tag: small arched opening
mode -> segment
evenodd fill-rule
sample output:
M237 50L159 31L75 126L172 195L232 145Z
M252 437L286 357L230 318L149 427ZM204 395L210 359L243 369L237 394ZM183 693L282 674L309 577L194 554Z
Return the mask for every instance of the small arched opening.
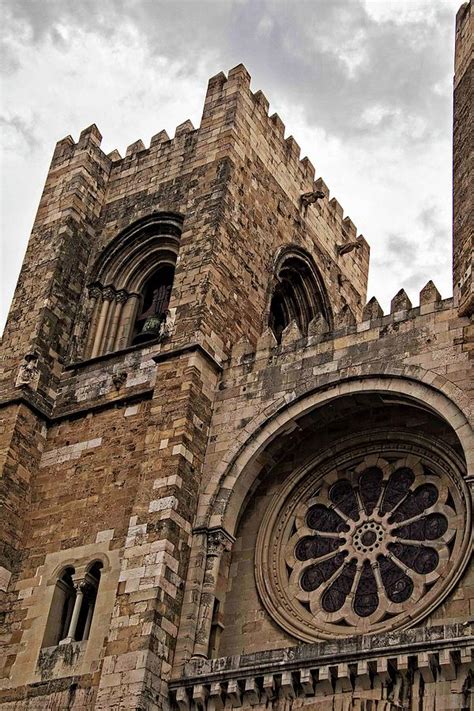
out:
M163 323L167 317L171 293L174 277L174 266L169 264L164 264L149 278L142 289L141 296L141 301L133 329L132 345L145 342L159 336L161 332Z
M74 567L70 566L65 569L58 578L56 582L42 646L47 647L87 640L89 636L94 613L103 565L101 561L96 561L88 566L85 573L81 576L77 575Z
M269 324L278 342L280 342L283 331L294 320L303 336L307 335L310 322L320 315L330 324L330 312L322 281L310 259L307 255L299 254L286 254L276 267L275 282L270 303Z
M67 567L58 578L56 582L42 646L45 647L54 646L67 636L76 597L76 591L73 580L73 576L75 572L74 567Z

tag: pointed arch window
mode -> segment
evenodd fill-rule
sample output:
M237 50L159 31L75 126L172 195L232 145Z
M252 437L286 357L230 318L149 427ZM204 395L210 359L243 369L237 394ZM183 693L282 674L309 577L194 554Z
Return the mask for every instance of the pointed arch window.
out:
M303 335L307 335L310 322L320 314L329 324L331 320L331 314L328 301L323 283L318 271L309 256L301 252L295 253L287 253L278 261L275 271L274 284L270 303L269 324L278 342L280 342L283 330L294 320Z
M136 344L147 342L169 333L170 303L181 234L182 220L180 216L168 214L157 214L139 221L126 230L108 246L99 259L93 272L94 279L89 288L89 327L87 339L82 349L84 358L92 358Z

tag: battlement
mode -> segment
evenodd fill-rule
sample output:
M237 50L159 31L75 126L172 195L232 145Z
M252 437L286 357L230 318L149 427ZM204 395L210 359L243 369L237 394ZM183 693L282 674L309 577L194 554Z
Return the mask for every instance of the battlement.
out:
M343 241L356 240L357 230L350 217L344 215L344 210L336 198L331 197L329 189L321 177L316 178L316 168L307 156L301 158L301 150L293 135L285 137L286 128L284 123L277 113L269 114L270 102L261 90L251 91L251 75L241 63L229 71L227 78L222 72L209 80L203 118L208 121L213 109L216 105L217 97L222 96L227 100L239 93L249 116L259 131L257 142L262 153L261 138L263 134L270 151L268 158L277 170L276 177L283 167L285 173L290 173L303 192L323 192L325 197L319 198L318 209L337 225ZM367 249L368 245L362 235L359 235L360 245Z
M159 151L180 152L202 142L208 142L211 136L221 148L223 143L228 147L230 135L237 142L249 142L270 169L277 180L286 186L293 184L289 192L297 207L301 209L301 194L317 194L318 198L314 202L314 209L317 215L322 215L336 231L342 242L357 242L355 246L361 248L368 258L368 245L337 199L332 196L322 177L316 177L316 168L307 156L301 158L300 146L292 135L285 137L285 125L277 113L269 114L270 102L261 90L251 91L251 77L244 65L240 64L228 71L227 76L222 72L209 79L201 123L196 129L189 119L178 125L172 139L164 129L152 136L148 147L142 139L137 139L128 146L124 157L116 148L106 155L101 149L102 135L95 124L83 130L76 144L70 135L58 142L52 162L60 163L71 158L73 154L85 150L97 152L103 160L107 160L114 171L125 170L129 163L137 160L145 162Z
M124 158L118 149L114 149L106 155L101 149L102 135L94 123L82 131L77 142L69 135L57 142L52 162L61 162L71 158L73 154L80 151L97 149L104 159L108 159L114 164L121 163L129 159L133 160L138 156L143 156L165 145L169 148L178 143L182 145L184 137L197 131L189 119L176 127L173 140L169 137L166 131L162 130L150 138L150 143L147 148L141 138L128 145Z
M302 335L295 321L291 322L283 332L280 345L269 328L264 331L258 340L256 349L244 338L234 345L232 352L231 365L237 365L254 360L268 359L289 352L310 347L320 343L338 343L350 335L356 339L360 333L365 339L366 332L376 329L380 337L399 331L404 325L409 328L421 317L440 312L451 312L453 308L453 298L442 299L434 283L430 280L420 292L418 305L414 307L403 288L393 297L389 313L385 315L383 310L376 298L372 297L364 307L361 320L357 320L355 316L346 304L334 318L334 327L331 331L325 320L319 315L309 324L307 337Z

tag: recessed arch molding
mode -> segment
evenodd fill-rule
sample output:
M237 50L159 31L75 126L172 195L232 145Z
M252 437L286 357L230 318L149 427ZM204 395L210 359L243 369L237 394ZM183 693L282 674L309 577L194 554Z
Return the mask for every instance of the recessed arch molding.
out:
M341 396L357 393L386 393L395 394L431 410L446 421L456 435L463 450L469 477L474 472L474 433L470 422L471 410L468 398L457 386L442 376L414 366L395 368L367 364L363 367L342 369L335 373L328 374L313 388L302 387L267 405L247 424L235 441L234 445L225 453L212 478L201 496L196 523L198 527L220 527L230 535L234 535L240 512L247 495L259 473L258 457L273 440L293 426L295 421L305 414Z
M135 334L137 321L147 319L153 328L144 329L147 337L151 337L160 331L160 326L168 312L168 307L180 243L183 217L172 213L157 213L146 217L134 223L121 232L100 254L93 268L89 284L88 323L88 337L84 349L84 358L93 357L124 348L131 344Z

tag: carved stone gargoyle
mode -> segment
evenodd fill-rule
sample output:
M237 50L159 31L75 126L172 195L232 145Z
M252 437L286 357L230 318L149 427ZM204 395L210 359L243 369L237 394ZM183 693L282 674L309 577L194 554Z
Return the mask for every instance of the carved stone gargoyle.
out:
M361 242L357 240L345 243L336 245L338 255L341 256L350 252L355 249L359 249L361 246Z
M301 195L300 198L301 205L306 208L311 204L314 204L318 200L325 197L325 193L319 190L315 190L317 191L308 192Z
M127 374L124 370L116 373L115 372L112 376L112 381L116 389L119 390L121 387L125 382L127 378Z

